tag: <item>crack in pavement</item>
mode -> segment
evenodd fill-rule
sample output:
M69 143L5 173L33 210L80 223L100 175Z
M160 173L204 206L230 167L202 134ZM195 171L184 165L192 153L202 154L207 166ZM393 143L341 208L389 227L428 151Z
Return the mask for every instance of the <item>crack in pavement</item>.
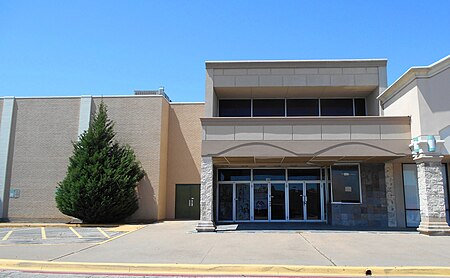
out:
M209 254L212 249L216 246L216 243L214 243L208 250L200 262L201 265Z
M94 247L98 246L100 245L96 243L92 245L75 251L59 256L49 260L47 261L53 261L61 259L66 257L72 255L79 253L86 250L90 249Z
M320 254L330 262L333 266L337 266L333 261L332 259L327 256L315 246L305 237L304 237L302 233L298 233L306 242Z

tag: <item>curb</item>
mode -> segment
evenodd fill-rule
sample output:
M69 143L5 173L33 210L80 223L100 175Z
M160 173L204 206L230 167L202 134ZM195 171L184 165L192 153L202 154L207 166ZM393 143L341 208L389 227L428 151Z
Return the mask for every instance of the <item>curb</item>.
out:
M310 275L341 276L364 276L368 275L377 276L450 276L450 267L415 266L395 267L367 267L333 266L308 266L286 265L261 265L239 264L139 264L113 263L89 263L67 262L31 261L29 260L8 260L0 259L0 269L24 271L91 274L116 274L168 275L194 275L217 276L229 275L236 276L246 275L253 276L287 276Z
M114 228L122 226L144 226L148 224L84 224L80 223L76 224L60 223L0 223L0 228L26 228L55 227L93 227L110 228Z

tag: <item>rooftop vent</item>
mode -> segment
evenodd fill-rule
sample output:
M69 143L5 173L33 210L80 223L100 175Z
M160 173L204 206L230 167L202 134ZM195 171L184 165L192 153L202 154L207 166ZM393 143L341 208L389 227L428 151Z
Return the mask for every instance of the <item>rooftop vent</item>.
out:
M165 92L164 87L161 86L158 90L136 90L134 91L135 95L160 95L164 97L167 101L171 102L171 101L169 97Z

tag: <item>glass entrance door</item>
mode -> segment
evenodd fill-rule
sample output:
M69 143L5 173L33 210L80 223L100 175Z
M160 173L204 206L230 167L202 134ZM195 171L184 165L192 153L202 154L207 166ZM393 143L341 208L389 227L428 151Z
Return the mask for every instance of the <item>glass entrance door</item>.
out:
M306 181L300 182L289 183L289 214L288 219L293 221L316 220L322 220L323 194L323 189L320 182L313 182Z
M244 222L259 221L263 222L272 221L276 222L287 221L324 221L326 217L325 202L326 204L327 180L320 168L297 168L295 169L255 169L251 170L235 169L226 169L219 173L216 189L216 218L218 222ZM246 175L237 175L244 171Z
M286 212L285 208L286 206L285 201L286 203L285 190L285 183L271 183L270 190L270 199L269 203L270 207L270 214L271 216L270 220L286 220Z
M254 220L277 221L286 221L286 198L285 183L272 183L253 183L254 216Z
M250 219L251 204L250 189L250 183L240 182L235 182L231 183L222 183L218 185L218 214L217 216L219 221L227 222L236 221L249 221Z
M306 195L306 210L307 220L321 220L321 190L320 183L311 182L307 182L305 183Z
M235 202L235 220L238 221L249 221L250 219L250 184L248 183L236 183L235 186L235 192L236 190L235 197L236 195Z
M289 219L292 220L304 220L304 183L290 183L289 186Z
M268 183L255 183L253 184L254 200L254 220L269 220L268 215L269 217L269 198Z

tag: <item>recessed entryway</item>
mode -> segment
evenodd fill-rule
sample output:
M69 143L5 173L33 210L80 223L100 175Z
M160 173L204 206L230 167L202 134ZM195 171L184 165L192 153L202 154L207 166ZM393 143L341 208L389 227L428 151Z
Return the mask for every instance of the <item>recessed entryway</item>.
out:
M324 206L326 193L325 168L307 168L305 169L219 169L216 195L217 209L217 222L259 222L314 221L326 221Z

